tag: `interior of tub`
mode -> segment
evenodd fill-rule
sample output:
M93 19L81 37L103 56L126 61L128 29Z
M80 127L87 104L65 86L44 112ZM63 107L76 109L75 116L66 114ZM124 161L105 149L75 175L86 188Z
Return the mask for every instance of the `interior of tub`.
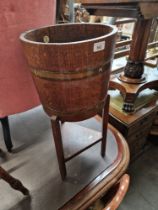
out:
M89 24L63 24L65 25L60 25L50 26L33 30L26 33L25 32L24 38L30 41L42 43L46 42L49 43L68 43L82 41L98 38L103 36L107 35L113 31L113 28L109 26L105 25Z

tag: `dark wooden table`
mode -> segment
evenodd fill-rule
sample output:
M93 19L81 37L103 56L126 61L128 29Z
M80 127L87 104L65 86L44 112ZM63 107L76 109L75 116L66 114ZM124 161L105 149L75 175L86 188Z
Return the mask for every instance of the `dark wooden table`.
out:
M152 19L158 15L158 0L81 0L81 2L89 12L93 15L105 16L126 17L132 17L137 18L137 20L134 31L130 51L129 58L125 67L124 72L116 77L111 79L110 83L110 87L115 89L119 89L122 93L124 97L124 110L127 112L134 112L134 104L137 96L139 92L147 88L150 88L158 90L158 76L150 74L144 75L144 61L146 53L147 46L150 33L151 23L152 25Z

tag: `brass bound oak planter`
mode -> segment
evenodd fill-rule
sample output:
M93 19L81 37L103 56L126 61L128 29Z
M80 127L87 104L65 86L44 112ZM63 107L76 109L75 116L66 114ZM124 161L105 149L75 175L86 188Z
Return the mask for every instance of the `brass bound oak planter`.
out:
M104 114L103 123L104 125L102 143L102 156L105 156L105 145L107 125L108 105L109 98L107 95L111 65L114 50L115 38L117 30L114 26L99 24L59 24L61 25L49 26L25 32L20 36L23 46L25 55L29 64L40 99L44 109L51 118L54 138L56 147L60 170L63 179L66 175L65 162L80 153L79 152L68 159L64 157L59 120L64 121L79 121L87 119L103 111L104 109Z

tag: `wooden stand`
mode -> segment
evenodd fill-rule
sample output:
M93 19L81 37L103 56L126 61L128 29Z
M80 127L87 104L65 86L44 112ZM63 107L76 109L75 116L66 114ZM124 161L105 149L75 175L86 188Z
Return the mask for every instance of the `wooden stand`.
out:
M103 157L105 156L106 144L107 128L108 120L108 116L109 104L110 98L108 94L105 105L103 109L102 118L102 138L96 141L82 149L83 150L78 151L74 154L68 157L64 157L64 152L62 138L60 126L60 119L57 117L56 116L51 118L51 121L53 133L56 150L58 160L59 168L62 179L63 181L65 178L67 173L66 171L66 167L65 163L91 147L101 141L101 156Z

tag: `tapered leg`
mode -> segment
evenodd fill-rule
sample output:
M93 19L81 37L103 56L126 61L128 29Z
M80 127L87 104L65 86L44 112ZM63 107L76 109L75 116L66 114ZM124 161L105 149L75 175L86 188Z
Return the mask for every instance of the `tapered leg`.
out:
M108 94L107 97L103 111L102 118L102 134L101 149L101 156L104 157L105 155L106 149L106 145L107 131L108 121L109 111L109 107L110 97Z
M29 192L27 188L25 188L21 182L10 175L1 167L0 168L0 178L1 178L9 184L12 188L21 192L25 195L29 195Z
M2 124L4 139L5 143L8 151L11 152L12 147L13 147L11 139L10 131L8 117L4 117L6 118L0 118L0 120Z
M66 176L66 168L64 155L63 146L61 133L60 124L59 120L57 118L55 119L51 119L53 133L54 139L56 150L59 166L60 173L62 178L62 180L64 180Z

